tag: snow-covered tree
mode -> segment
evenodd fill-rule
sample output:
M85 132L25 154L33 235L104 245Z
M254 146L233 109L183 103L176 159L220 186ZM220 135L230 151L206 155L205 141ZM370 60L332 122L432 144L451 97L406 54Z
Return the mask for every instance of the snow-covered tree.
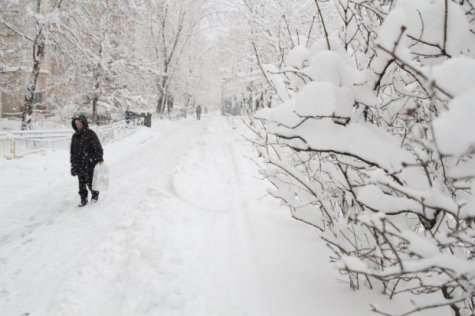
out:
M427 309L448 308L456 315L472 315L475 310L473 298L475 294L474 189L475 119L473 105L475 58L474 11L471 3L442 0L427 1L357 1L342 0L333 2L342 22L339 33L323 32L323 37L308 48L296 47L288 53L283 65L263 67L283 101L280 106L259 111L256 117L264 122L252 121L252 127L261 138L258 148L266 163L263 173L276 187L271 193L289 206L293 217L318 228L334 254L332 258L342 272L348 275L351 286L356 289L364 283L373 288L377 287L390 296L406 293L425 297L402 315L408 315ZM375 306L372 310L384 315L391 315Z
M9 3L0 20L3 28L9 30L4 34L3 41L7 41L11 44L15 43L15 39L21 42L27 41L30 47L31 55L28 65L30 68L26 88L24 94L22 129L27 129L30 125L33 106L37 92L37 84L41 69L46 57L46 52L49 41L50 30L53 28L61 13L62 0L53 1L52 3L45 1L39 0L37 1L19 1L16 3ZM10 57L7 64L13 61L15 63L24 63L24 60L16 60ZM18 64L12 67L23 67Z
M80 87L71 97L80 99L79 103L86 107L91 109L93 121L96 119L98 103L102 103L105 107L125 110L138 101L137 96L144 93L148 83L144 79L143 65L146 61L144 52L140 48L136 38L140 40L143 27L140 23L139 15L141 8L122 1L116 2L104 1L93 3L86 3L77 8L78 16L74 16L75 27L79 30L78 34L86 44L87 51L75 58L71 70L75 71L77 77L76 86Z
M155 62L156 84L158 97L156 111L162 113L170 109L173 105L173 100L174 96L171 92L171 85L179 67L185 53L193 53L187 50L190 46L190 42L199 31L202 23L207 13L205 3L205 1L194 1L184 0L178 1L160 0L150 1L149 28L149 32L151 40L151 48L154 52Z
M142 52L136 49L135 38L141 36L138 15L139 5L134 5L126 1L92 1L88 0L76 1L25 1L8 2L7 10L1 12L0 23L5 31L1 40L8 44L3 62L8 70L17 69L30 72L25 84L24 110L22 128L28 128L31 123L31 116L36 99L40 74L43 73L42 102L58 110L66 104L74 104L72 111L76 110L92 112L92 118L96 117L97 102L101 101L111 107L123 108L127 106L127 99L138 94L135 83L141 80ZM18 90L23 84L22 76L17 75L15 85ZM20 47L20 51L13 51L12 47Z

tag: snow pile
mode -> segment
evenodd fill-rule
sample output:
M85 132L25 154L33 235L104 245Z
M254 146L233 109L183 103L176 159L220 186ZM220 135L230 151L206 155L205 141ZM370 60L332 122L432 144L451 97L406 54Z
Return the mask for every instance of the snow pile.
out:
M475 59L461 56L451 59L433 68L434 76L436 81L445 87L454 97L448 104L448 111L444 112L434 122L435 135L438 146L443 154L460 155L475 149L475 130L473 122L475 122L475 107L473 106L475 98L475 76L473 75L475 71Z
M287 65L298 68L302 68L308 60L309 55L310 53L308 49L306 47L298 45L298 46L294 47L287 55L286 57L286 61Z
M296 107L295 111L297 115L304 116L332 116L332 115L344 117L350 116L353 103L354 105L354 97L348 88L339 87L331 82L326 81L322 82L312 82L305 86L296 96Z

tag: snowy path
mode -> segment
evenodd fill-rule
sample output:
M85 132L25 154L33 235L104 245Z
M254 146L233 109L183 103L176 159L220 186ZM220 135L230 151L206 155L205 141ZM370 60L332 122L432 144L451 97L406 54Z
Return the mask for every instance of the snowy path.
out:
M272 199L260 199L265 191L254 166L245 156L251 154L251 147L241 139L241 131L232 128L227 119L210 116L201 121L156 122L153 130L144 130L121 141L105 147L105 159L111 170L111 186L109 191L101 196L98 204L79 209L75 178L69 177L68 152L62 151L34 155L13 161L0 160L2 203L0 207L0 315L165 315L220 315L224 316L245 315L345 315L350 309L353 315L368 315L368 301L364 293L356 295L335 280L335 273L328 264L327 253L312 229L290 219L285 209ZM341 306L342 300L350 304Z

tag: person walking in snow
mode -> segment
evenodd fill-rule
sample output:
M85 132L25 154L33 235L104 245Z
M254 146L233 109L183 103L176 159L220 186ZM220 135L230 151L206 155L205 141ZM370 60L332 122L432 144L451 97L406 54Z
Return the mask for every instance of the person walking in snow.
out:
M85 206L88 202L88 187L91 192L91 202L97 202L99 195L99 191L94 191L92 188L92 183L94 168L97 163L103 163L103 149L99 140L96 134L93 130L89 129L87 120L84 115L80 115L72 118L72 126L75 131L72 137L70 151L71 173L72 176L78 176L80 201L79 207Z
M199 105L197 105L196 110L197 119L200 120L201 114L201 106Z

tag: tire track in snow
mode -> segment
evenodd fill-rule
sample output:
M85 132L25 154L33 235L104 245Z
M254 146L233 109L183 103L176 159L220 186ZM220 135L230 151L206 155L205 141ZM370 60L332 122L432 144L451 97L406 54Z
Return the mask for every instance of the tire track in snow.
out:
M211 267L206 271L201 271L202 275L195 274L191 277L198 281L205 277L201 300L202 310L193 310L194 315L259 315L257 316L269 315L269 310L263 297L259 274L252 244L252 236L244 213L248 211L245 207L240 185L237 180L239 171L231 145L240 137L224 119L211 121L199 140L193 154L181 161L174 177L174 188L178 194L185 202L194 207L202 214L201 220L195 219L197 223L190 238L197 240L199 244L195 258L196 262L194 266L200 265ZM193 183L192 178L199 178L200 181Z

